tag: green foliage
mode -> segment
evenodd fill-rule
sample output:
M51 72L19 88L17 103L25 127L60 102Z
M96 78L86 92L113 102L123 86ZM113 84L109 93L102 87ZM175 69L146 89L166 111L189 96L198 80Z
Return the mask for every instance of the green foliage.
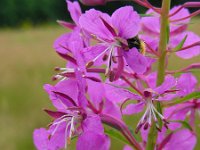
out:
M124 138L125 137L121 135L117 130L109 128L110 129L106 128L105 129L105 133L111 137L115 139L124 143L125 144L129 145L130 143Z
M173 50L174 51L179 51L183 46L187 38L187 34L182 40Z
M65 0L17 0L1 0L0 3L0 16L1 20L0 22L0 26L18 26L23 24L29 21L32 25L48 21L54 21L58 19L65 19L67 16L66 10L67 11Z
M8 26L13 27L27 25L31 25L40 24L46 22L54 22L58 19L70 20L70 17L68 12L67 9L65 0L0 0L0 20L1 18L0 24L1 28L3 25L4 27ZM129 5L133 5L134 9L140 13L144 14L146 10L144 7L140 6L137 4L130 1L125 1L121 0L123 1L115 1L107 3L107 5L99 6L95 6L95 9L97 9L101 10L110 14L115 10L121 6ZM159 6L161 3L161 1L150 0L149 2L155 6ZM84 11L85 10L91 8L91 7L81 5ZM172 2L172 5L177 4L175 5L180 4L180 2ZM184 3L187 0L182 0L181 3ZM74 1L76 0L72 0L70 1Z
M174 105L182 103L188 101L192 99L199 99L200 97L200 92L195 92L191 93L182 98L177 99L169 102L164 103L164 106L169 106L167 107L171 106L175 106Z

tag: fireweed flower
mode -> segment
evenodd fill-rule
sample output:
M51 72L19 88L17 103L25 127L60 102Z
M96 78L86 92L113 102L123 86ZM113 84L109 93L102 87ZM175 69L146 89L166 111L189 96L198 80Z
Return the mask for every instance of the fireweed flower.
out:
M71 17L74 22L75 23L72 23L60 20L57 21L60 25L69 29L73 29L72 30L78 27L79 27L79 22L78 24L79 17L80 17L82 13L79 3L75 1L73 2L72 2L68 0L66 0L67 4L67 7Z
M138 124L135 132L137 133L142 127L145 129L146 129L152 125L152 121L153 119L156 123L156 126L159 131L160 129L160 128L157 122L158 121L158 117L163 121L165 126L167 127L168 123L165 117L161 114L158 111L155 107L153 103L156 101L170 100L171 99L169 95L168 96L168 91L172 89L176 84L176 80L171 76L167 76L169 77L166 77L165 82L160 86L155 88L149 89L145 89L143 93L144 94L143 97L141 95L140 99L134 99L140 102L135 104L131 104L127 105L125 109L123 109L123 114L131 115L132 114L141 112L143 109L145 105L146 107L146 109L143 115Z
M186 146L188 150L193 150L197 141L196 136L194 133L187 129L180 129L174 132L169 133L171 134L166 134L166 130L164 129L162 129L162 131L158 133L158 136L156 146L158 150L163 150L161 149L169 150L174 149L174 148L178 150L182 150L186 148ZM145 149L148 134L147 130L143 130L142 133L143 133L142 136L143 139L142 144ZM123 150L133 150L131 146L126 145Z
M151 9L150 9L145 13L151 16L143 17L141 22L143 31L153 36L158 36L160 32L160 14L159 14L155 12ZM180 33L181 33L187 29L187 26L190 20L190 18L189 18L175 22L170 22L170 35L176 35ZM190 15L188 9L184 8L183 9L169 18L171 20L176 20L180 18L183 18ZM170 10L170 14L172 14L181 6L176 6Z
M172 50L186 37L186 39L184 43L182 48L176 52L176 55L184 59L189 59L195 56L196 56L200 55L200 37L192 32L190 32L186 31L188 32L183 32L183 33L176 36L173 36L170 40L169 47L169 51Z
M96 84L97 84L96 88L99 89L100 87L96 82L92 81L86 83L85 79L81 77L80 72L76 72L76 80L72 78L65 80L61 81L54 86L49 85L45 85L45 89L49 94L53 104L56 107L57 111L46 110L47 113L55 119L47 131L43 129L39 129L34 132L34 138L35 144L39 150L43 148L46 142L45 148L51 147L53 149L59 149L67 146L67 141L69 145L69 143L71 138L78 136L77 149L94 149L103 150L109 149L109 139L104 133L100 118L98 115L103 113L112 115L117 118L120 118L120 112L116 105L107 99L103 101L103 92L101 95L97 94L101 91L91 91L91 89L87 89L87 91L89 94L90 100L87 100L85 93L86 93L86 85L91 85L87 87L94 88ZM94 140L92 143L90 139ZM44 138L45 134L47 137Z
M176 6L170 10L170 14L171 14L169 18L170 20L169 29L170 27L170 35L171 37L168 46L169 51L173 50L183 39L187 36L182 48L176 52L176 55L182 58L187 59L191 58L200 54L200 37L197 35L191 32L186 31L188 25L190 20L190 15L189 11L185 8L183 8L179 11L177 13L177 10L182 6ZM147 43L153 39L157 42L153 44L157 47L153 46L152 49L156 51L158 47L158 37L160 32L160 15L152 10L151 9L146 12L146 13L153 16L151 16L142 18L142 28L146 36L147 34L148 36L144 37L144 41L148 42ZM181 18L185 18L186 19L181 19ZM151 36L150 38L149 36L150 34Z
M42 150L55 150L67 148L73 138L77 138L76 150L108 150L110 147L110 138L105 133L103 123L119 131L134 148L139 150L151 148L160 150L165 149L187 149L192 150L196 143L195 126L196 112L200 113L200 98L194 97L182 103L176 104L176 99L182 98L194 92L200 91L197 87L197 79L190 73L186 73L176 78L172 76L176 73L190 71L190 69L199 68L199 64L193 64L185 68L173 71L167 71L168 57L172 52L181 58L188 59L200 54L199 37L195 34L186 30L191 17L200 12L190 14L184 7L193 7L200 3L187 3L182 6L178 6L171 9L169 15L169 40L167 44L163 49L166 55L162 66L160 62L163 54L158 48L163 47L158 44L164 39L159 39L160 33L164 31L160 20L167 19L161 15L162 9L154 7L147 1L134 1L144 6L151 9L146 12L150 16L140 17L131 6L122 7L118 9L110 16L108 14L92 9L82 13L81 9L78 2L66 0L67 4L68 10L74 23L62 21L58 21L59 24L71 30L70 32L62 35L55 41L53 46L57 54L63 58L66 65L63 67L56 67L57 74L52 79L59 81L54 85L46 84L44 87L55 109L51 110L45 109L45 112L53 118L52 123L47 128L42 128L34 130L34 143L37 149ZM136 114L143 111L144 112L137 125L135 132L140 132L142 137L140 143L135 139L128 127L122 119L122 115L129 115ZM148 129L153 125L158 129L158 138L153 141L151 141L151 130ZM90 5L103 4L108 1L103 0L95 1L81 1ZM155 71L152 64L157 62L165 69ZM189 120L189 125L193 128L184 129L182 122L187 120ZM155 104L159 102L163 111L159 112ZM161 74L162 72L164 81L158 85L157 80L161 82ZM154 147L149 147L149 140L155 144ZM124 150L131 150L131 147L125 146ZM183 40L185 39L184 43L176 48ZM163 127L157 122L162 121ZM104 73L108 78L102 77ZM144 57L144 50L147 52ZM128 101L133 103L126 104Z
M128 6L117 9L114 13L113 13L111 17L108 15L99 11L92 9L88 11L79 18L79 23L83 30L87 32L92 36L99 42L97 46L93 46L88 48L83 51L83 53L87 59L89 54L89 57L87 67L93 66L94 62L101 58L102 59L107 61L106 74L115 74L115 79L119 78L120 75L124 67L124 60L129 66L134 71L138 73L144 73L146 70L147 60L139 51L136 47L128 47L128 42L127 40L137 36L139 32L140 28L140 18L138 14L134 11L132 7ZM117 71L113 71L112 67L117 61ZM126 22L126 24L123 23Z
M137 126L136 130L136 134L142 127L146 129L151 126L153 120L156 122L158 121L158 117L163 121L165 126L167 127L168 123L163 115L158 112L154 105L155 100L156 101L167 101L172 99L177 95L175 94L170 94L175 91L173 90L172 90L176 85L177 84L176 79L172 76L170 75L166 76L165 81L161 86L156 87L155 84L156 75L154 73L153 77L149 78L148 77L149 88L145 88L141 90L142 92L143 90L142 95L138 95L131 92L123 88L117 87L113 87L109 85L106 85L108 90L107 93L112 93L111 97L117 102L122 104L123 105L128 100L133 100L138 102L134 104L128 104L123 110L123 114L128 115L130 115L135 114L140 112L146 107L145 111ZM160 130L159 125L156 123L156 126L158 130ZM126 101L121 101L116 97L120 97L121 100L125 100ZM152 80L154 81L152 83L151 79Z
M196 111L199 116L200 114L200 100L198 99L191 99L191 100L165 109L164 114L167 118L173 121L181 120L185 120L188 115L189 117L189 123L194 130L195 124L195 117ZM196 91L198 91L200 90L195 88L197 88L197 80L192 74L188 73L186 74L182 74L178 80L177 85L177 89L181 89L181 90L177 92L177 95L181 97L187 96L186 95ZM179 126L180 128L180 124L176 122L171 122L169 126L170 129L173 130L178 128Z

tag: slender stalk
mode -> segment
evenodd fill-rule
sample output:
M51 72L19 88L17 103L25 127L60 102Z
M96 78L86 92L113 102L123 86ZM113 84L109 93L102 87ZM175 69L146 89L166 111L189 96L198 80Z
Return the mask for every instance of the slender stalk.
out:
M168 33L169 25L169 13L171 0L163 0L161 11L161 20L160 37L159 47L158 51L160 56L158 61L158 65L157 82L157 86L161 85L163 82L165 78L165 69L166 53L168 40L169 32ZM146 150L154 150L157 138L157 133L158 135L156 128L155 123L153 123L149 131L147 144L146 146ZM157 102L157 110L161 113L162 113L162 109L160 104L161 103ZM159 120L159 125L162 126L162 122L160 121Z
M132 135L132 134L129 129L122 121L118 120L118 119L106 114L100 114L100 115L102 122L116 129L122 133L123 135L136 150L143 150L139 143L136 140Z

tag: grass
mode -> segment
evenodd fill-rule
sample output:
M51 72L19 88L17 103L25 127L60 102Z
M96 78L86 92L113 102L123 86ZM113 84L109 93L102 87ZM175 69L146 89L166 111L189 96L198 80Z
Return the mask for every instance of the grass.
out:
M25 30L21 29L13 30L0 30L0 54L1 58L0 73L1 78L0 83L0 135L0 148L4 150L30 150L35 149L32 140L32 133L35 128L43 127L49 123L50 119L46 114L42 112L42 108L50 106L47 95L42 88L44 83L51 83L51 77L54 73L52 69L56 66L65 66L65 62L57 56L52 47L53 41L60 35L66 31L65 29L57 26L51 26L47 27L39 27ZM171 57L172 62L169 67L171 69L179 68L195 61L200 61L199 56L189 61L182 61L175 57ZM199 23L189 25L191 30L196 30L196 33L200 35ZM112 149L121 149L122 145L116 141L112 146ZM196 18L193 22L200 22ZM199 76L200 72L196 72L196 75ZM70 149L74 149L73 144ZM128 124L131 124L130 120ZM197 147L200 147L199 143Z

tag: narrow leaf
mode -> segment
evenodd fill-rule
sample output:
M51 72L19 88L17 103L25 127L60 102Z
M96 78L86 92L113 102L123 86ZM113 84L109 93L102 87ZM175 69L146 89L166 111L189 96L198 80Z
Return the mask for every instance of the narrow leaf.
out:
M181 123L183 127L189 129L190 131L194 131L193 130L189 123L185 121L179 120L174 120L169 122L176 122Z
M175 52L180 50L183 46L187 38L187 34L182 40L172 51L176 51Z
M174 100L170 102L164 103L164 106L169 106L167 107L171 106L175 106L174 105L182 103L192 99L199 99L200 97L200 92L195 92L191 93L182 98L175 100Z
M111 128L107 129L109 128L105 128L104 131L107 135L116 139L124 143L125 144L131 145L130 144L118 131L114 129L109 129Z
M152 17L154 15L152 14L138 14L142 17Z
M167 43L169 43L170 33L170 31L169 20L166 28L167 38L166 36Z

